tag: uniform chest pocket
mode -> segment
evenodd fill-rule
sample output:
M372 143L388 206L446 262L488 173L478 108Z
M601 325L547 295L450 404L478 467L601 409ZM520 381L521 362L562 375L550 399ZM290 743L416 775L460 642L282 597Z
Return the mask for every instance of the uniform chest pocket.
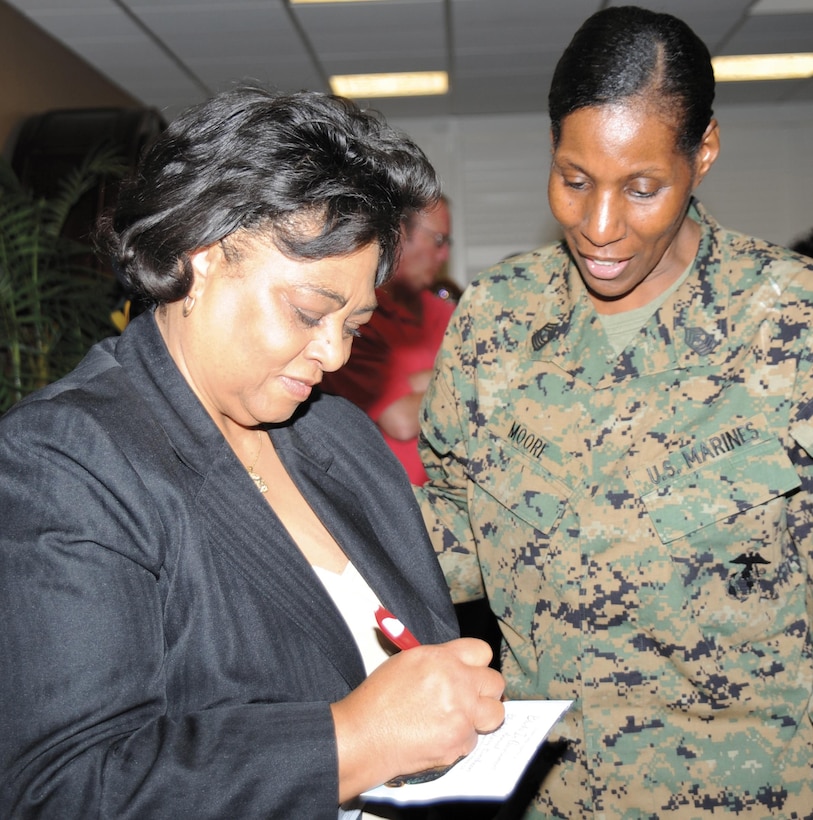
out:
M542 447L521 448L489 432L481 447L470 455L470 477L477 489L486 493L508 513L528 524L547 537L555 530L563 514L572 491L554 471L556 465L547 454L543 459L541 455Z
M804 582L798 559L786 531L784 495L800 486L799 478L779 440L767 437L706 462L641 496L657 533L668 548L681 585L676 594L684 597L688 613L709 646L739 646L763 639L789 626L776 619L793 620L803 608ZM656 619L660 601L652 601L652 617ZM754 654L749 662L759 664L759 656Z
M770 438L709 460L700 466L670 478L668 482L640 496L663 543L669 543L718 522L749 511L798 487L801 481L777 438Z

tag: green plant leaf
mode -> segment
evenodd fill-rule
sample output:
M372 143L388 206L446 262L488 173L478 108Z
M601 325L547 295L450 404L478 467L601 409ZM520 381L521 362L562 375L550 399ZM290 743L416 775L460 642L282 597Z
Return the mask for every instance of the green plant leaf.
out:
M114 331L110 318L115 283L111 275L93 264L93 254L89 245L63 235L62 231L74 205L103 178L117 179L125 171L124 163L112 148L101 146L89 153L78 167L63 177L54 196L49 199L34 197L24 190L8 162L0 157L0 413L27 394L62 376L74 367L94 342Z

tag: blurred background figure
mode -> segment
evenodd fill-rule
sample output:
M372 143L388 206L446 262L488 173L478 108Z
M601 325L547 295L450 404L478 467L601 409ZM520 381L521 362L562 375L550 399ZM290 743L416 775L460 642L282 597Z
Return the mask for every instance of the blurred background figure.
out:
M427 479L417 451L419 407L431 374L435 357L457 299L446 284L446 296L439 295L436 289L449 258L451 243L451 218L448 200L443 197L436 206L416 214L404 225L401 256L395 274L389 282L376 290L378 308L368 324L360 328L349 363L338 373L327 374L323 382L325 392L344 396L365 411L379 427L387 442L406 470L412 484L421 484Z

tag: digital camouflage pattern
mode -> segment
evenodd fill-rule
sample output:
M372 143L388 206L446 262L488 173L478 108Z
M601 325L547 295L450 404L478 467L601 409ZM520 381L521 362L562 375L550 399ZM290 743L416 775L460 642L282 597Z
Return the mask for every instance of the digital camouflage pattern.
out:
M681 818L720 816L799 818L813 816L813 641L810 636L813 613L813 349L813 266L779 247L723 229L694 201L692 214L703 226L696 267L619 356L614 352L563 245L545 248L494 267L468 289L450 325L422 411L422 453L431 482L416 492L456 601L487 595L503 634L502 662L510 698L576 699L552 735L569 741L563 758L545 778L528 817Z

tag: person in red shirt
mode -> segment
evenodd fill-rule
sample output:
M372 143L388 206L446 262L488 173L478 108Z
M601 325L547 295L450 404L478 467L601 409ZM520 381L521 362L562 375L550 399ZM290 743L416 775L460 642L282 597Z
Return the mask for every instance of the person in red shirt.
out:
M400 260L395 274L386 284L376 290L378 307L371 321L360 329L360 335L354 342L349 362L338 372L324 375L323 389L348 399L365 411L377 424L387 442L406 470L412 484L422 484L427 479L417 450L418 412L447 325L456 303L441 298L433 292L434 285L449 256L451 241L451 220L448 201L443 198L434 208L415 214L405 227Z

